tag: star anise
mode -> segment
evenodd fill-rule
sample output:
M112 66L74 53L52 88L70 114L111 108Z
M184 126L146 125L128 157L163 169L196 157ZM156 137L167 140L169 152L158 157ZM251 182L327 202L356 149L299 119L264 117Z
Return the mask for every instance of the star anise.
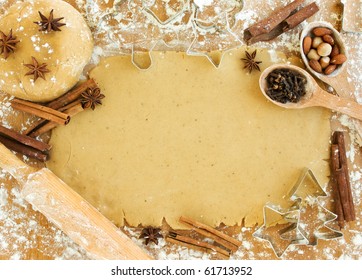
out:
M40 26L39 31L45 31L49 32L53 30L54 31L61 31L60 27L61 27L67 24L59 22L60 20L64 19L64 17L58 18L54 18L53 11L52 9L51 11L48 18L41 13L40 11L38 12L41 19L41 21L37 22L33 22L36 24Z
M97 105L102 105L102 99L105 98L105 95L103 95L98 87L94 88L88 88L80 95L82 96L81 101L82 105L84 109L91 108L93 111Z
M161 233L160 234L161 230L160 228L156 228L149 226L150 227L143 228L143 229L139 238L140 240L141 238L145 239L145 244L147 245L151 242L156 243L154 244L158 245L158 238L163 238L162 234Z
M45 80L45 73L49 73L51 71L45 67L47 67L47 64L45 63L40 64L35 57L32 57L32 63L30 64L23 64L30 69L25 75L25 76L29 75L33 75L34 77L34 82L40 77Z
M257 52L257 50L256 50L251 54L247 51L245 51L245 53L246 57L241 59L242 60L243 60L245 64L244 69L246 69L247 68L250 74L254 69L260 71L261 71L258 64L262 63L262 61L257 61L255 60Z
M12 33L12 29L11 29L8 35L7 35L1 31L0 32L0 55L3 54L5 59L7 59L10 54L10 53L14 53L15 48L16 50L16 45L19 41L20 40L16 40L16 36L13 36Z

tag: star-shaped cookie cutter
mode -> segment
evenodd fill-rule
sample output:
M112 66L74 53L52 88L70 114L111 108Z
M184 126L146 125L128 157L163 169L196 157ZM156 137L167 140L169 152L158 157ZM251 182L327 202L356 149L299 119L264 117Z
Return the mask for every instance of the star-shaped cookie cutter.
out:
M300 212L299 210L281 209L277 206L273 205L269 203L264 206L263 211L264 221L263 225L259 228L253 234L254 237L267 241L271 246L274 252L277 257L281 257L285 252L291 245L302 245L306 243L306 239L300 231L299 222ZM289 235L285 235L288 231ZM283 237L286 236L287 238Z

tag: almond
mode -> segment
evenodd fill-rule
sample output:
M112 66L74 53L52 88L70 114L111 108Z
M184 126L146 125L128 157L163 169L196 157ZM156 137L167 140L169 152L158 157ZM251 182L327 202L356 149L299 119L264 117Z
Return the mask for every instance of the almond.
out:
M309 66L315 71L319 73L322 73L322 68L320 64L317 60L313 60L313 59L309 61Z
M340 54L333 56L330 62L332 64L336 64L338 65L344 63L347 59L345 55L343 54Z
M310 49L312 45L312 38L310 36L306 36L303 41L303 48L304 54L306 54L307 55L310 50Z
M329 75L334 72L337 66L338 65L332 64L329 65L329 66L325 68L324 73L325 75Z
M312 32L315 36L321 37L325 35L330 35L332 34L332 30L329 29L324 27L316 27L318 28L314 28Z
M330 56L333 57L339 54L340 52L339 48L337 44L335 44L332 49Z
M328 35L325 35L322 37L323 41L331 45L332 47L334 44L334 38L332 36L327 34Z

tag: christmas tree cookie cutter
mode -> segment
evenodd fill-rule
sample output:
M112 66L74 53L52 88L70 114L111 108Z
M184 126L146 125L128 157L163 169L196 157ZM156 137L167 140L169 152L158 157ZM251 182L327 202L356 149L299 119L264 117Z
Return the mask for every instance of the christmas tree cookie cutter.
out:
M327 197L327 195L313 172L309 168L305 168L302 172L301 175L289 194L289 199L295 202L292 209L298 209L300 212L300 220L299 220L301 232L308 242L306 245L310 245L312 246L317 245L319 239L327 240L339 238L343 236L342 232L341 232L330 225L337 220L337 215L325 208L321 203L319 199L321 197Z
M317 245L319 239L327 240L339 238L344 235L329 224L336 221L337 216L322 205L319 200L320 197L326 197L327 195L314 174L309 168L304 168L298 180L289 193L288 198L293 203L291 207L287 209L283 209L271 204L264 205L264 224L254 232L253 236L269 242L273 250L277 257L281 257L289 247L291 245L304 245L313 246Z

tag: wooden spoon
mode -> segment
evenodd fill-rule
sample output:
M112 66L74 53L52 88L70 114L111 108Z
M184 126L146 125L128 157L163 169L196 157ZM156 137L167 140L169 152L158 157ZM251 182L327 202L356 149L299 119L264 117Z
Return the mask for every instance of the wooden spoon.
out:
M302 59L305 65L309 72L322 81L331 86L332 86L339 96L346 97L353 97L354 89L350 82L348 80L347 66L348 62L348 55L346 50L345 45L341 37L339 32L328 22L319 21L317 22L311 22L302 30L300 38L300 51ZM309 65L309 61L304 53L303 48L303 41L306 36L311 36L312 30L317 27L324 27L328 28L332 30L335 43L340 47L340 53L344 54L347 58L347 61L337 68L332 74L328 75L314 71Z
M284 108L292 109L296 109L319 106L343 113L357 119L362 120L362 106L356 102L352 100L339 97L331 94L325 91L319 87L317 83L310 74L306 71L296 66L285 64L275 64L265 69L262 73L259 80L259 85L264 96L270 101L275 104ZM289 102L284 104L271 99L266 93L267 89L267 82L266 78L271 71L279 68L288 69L292 70L297 71L301 74L306 77L307 81L306 88L306 94L302 97L300 101L296 103Z

